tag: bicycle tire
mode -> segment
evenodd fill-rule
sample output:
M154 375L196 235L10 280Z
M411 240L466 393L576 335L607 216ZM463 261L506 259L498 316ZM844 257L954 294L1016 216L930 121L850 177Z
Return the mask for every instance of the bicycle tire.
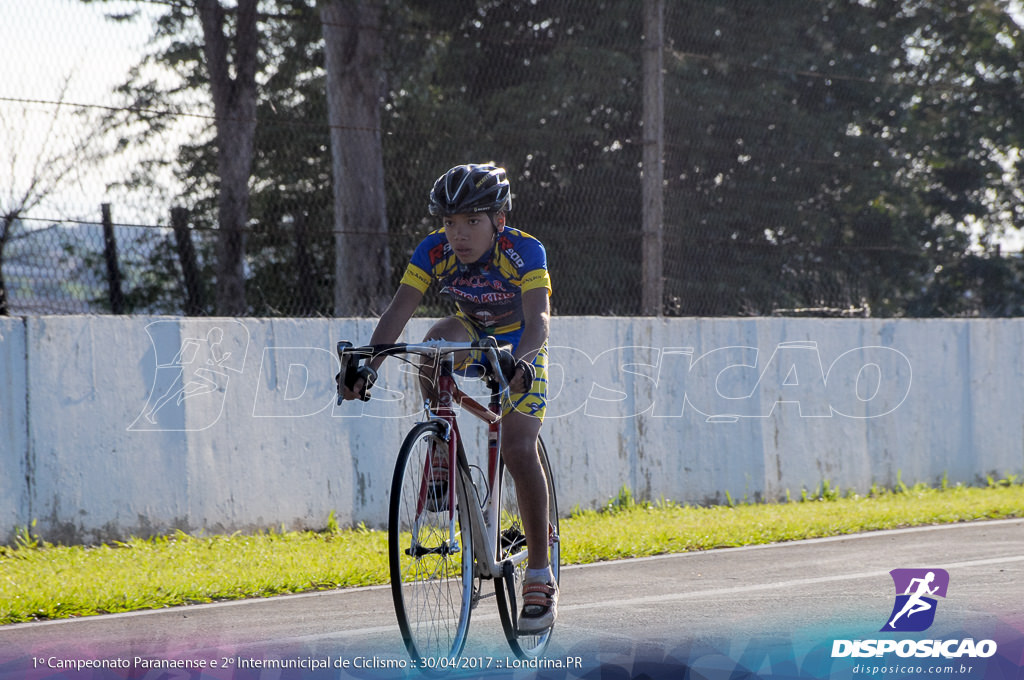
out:
M539 634L520 635L517 628L518 615L522 600L522 589L526 566L524 561L514 568L506 562L502 577L495 579L495 590L502 627L509 645L514 654L520 658L532 658L542 655L549 642L553 627ZM525 549L525 535L522 528L522 520L513 480L502 461L499 465L500 485L500 510L497 554L500 562ZM538 438L538 453L544 473L548 483L549 529L552 535L549 545L549 563L556 581L558 581L560 569L560 544L558 538L558 511L554 480L546 450L542 440Z
M473 551L471 526L464 508L458 503L456 529L459 545L456 553L450 540L446 489L443 493L431 483L430 449L436 444L448 448L442 437L444 430L439 422L418 423L408 434L400 450L393 477L389 507L388 546L392 597L400 629L406 647L413 660L454 660L461 652L468 633L473 591ZM460 485L456 498L465 498L461 475L449 474ZM446 668L449 664L439 663L438 668Z

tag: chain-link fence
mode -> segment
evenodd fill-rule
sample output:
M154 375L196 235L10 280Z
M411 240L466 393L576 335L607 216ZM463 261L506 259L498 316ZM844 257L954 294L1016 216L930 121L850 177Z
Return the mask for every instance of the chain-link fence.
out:
M416 243L433 226L425 213L432 180L457 163L494 161L507 167L514 192L510 223L540 238L547 246L555 314L641 314L644 280L644 145L659 144L664 161L658 234L661 313L669 315L825 314L898 316L1019 315L1024 309L1024 268L1013 238L1024 223L1021 174L1022 39L1009 2L861 2L850 0L706 1L492 0L389 0L381 3L380 134L386 193L388 262L347 261L336 245L323 26L314 0L264 0L260 7L256 114L242 265L246 314L263 316L333 316L339 267L388 271L396 284ZM6 22L0 96L0 311L9 314L68 313L216 314L224 234L217 193L224 188L198 3L172 0L0 0ZM658 83L644 78L645 50L661 55ZM663 38L643 34L645 12L658 11ZM240 3L225 3L224 31L231 36ZM651 107L661 106L660 130L644 126ZM439 314L442 303L429 297L421 313Z

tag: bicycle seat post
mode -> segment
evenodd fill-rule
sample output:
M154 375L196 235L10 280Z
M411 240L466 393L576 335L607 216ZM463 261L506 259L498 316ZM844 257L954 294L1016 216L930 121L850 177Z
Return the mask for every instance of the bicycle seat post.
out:
M424 399L424 409L429 414L436 414L440 406L451 406L450 398L443 404L440 390L441 376L451 376L453 372L453 359L450 353L443 354L436 351L431 356L423 355L419 367L419 383Z

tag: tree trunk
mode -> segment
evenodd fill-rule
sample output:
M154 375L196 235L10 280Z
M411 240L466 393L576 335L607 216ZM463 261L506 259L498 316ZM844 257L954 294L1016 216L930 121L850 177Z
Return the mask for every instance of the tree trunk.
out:
M382 63L381 2L377 0L321 0L319 7L325 45L334 199L335 265L334 306L336 316L380 315L388 301L390 270L381 130L380 104L384 88Z
M219 176L218 219L220 233L217 269L216 314L224 316L238 316L246 313L244 256L249 204L249 181L251 170L256 122L256 78L258 47L257 18L257 0L238 0L236 12L236 31L232 50L225 32L225 11L218 0L196 0L204 37L204 51L214 103Z

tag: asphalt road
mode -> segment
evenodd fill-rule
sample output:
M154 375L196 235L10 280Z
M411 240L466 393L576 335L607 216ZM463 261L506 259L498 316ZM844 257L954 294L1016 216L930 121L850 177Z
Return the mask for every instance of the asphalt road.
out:
M718 678L853 677L870 674L898 677L939 677L1024 678L1024 519L881 532L756 547L716 550L563 569L559 621L548 654L538 668L512 668L492 598L482 601L474 613L464 672L449 674L470 677ZM419 674L392 668L409 664L395 623L389 589L376 587L53 622L0 627L0 680L31 678L233 678L285 679L296 678L396 677ZM937 600L934 623L925 632L879 633L891 614L896 593L889 571L899 568L943 569L949 573L948 593ZM999 651L987 658L903 658L894 653L870 658L832 657L835 640L993 639ZM85 668L91 662L124 668Z

